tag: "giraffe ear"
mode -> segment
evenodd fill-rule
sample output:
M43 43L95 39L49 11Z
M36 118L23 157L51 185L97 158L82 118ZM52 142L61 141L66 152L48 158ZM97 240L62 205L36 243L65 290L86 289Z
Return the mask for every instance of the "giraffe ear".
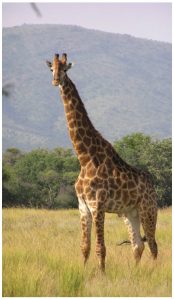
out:
M52 63L50 61L46 61L47 66L49 67L52 72Z
M72 63L68 63L66 66L66 71L67 71L72 68L73 64Z

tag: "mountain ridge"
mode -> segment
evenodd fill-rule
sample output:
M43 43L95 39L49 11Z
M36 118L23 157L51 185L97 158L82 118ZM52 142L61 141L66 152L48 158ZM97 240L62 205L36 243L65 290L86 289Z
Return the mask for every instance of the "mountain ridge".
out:
M58 90L51 86L51 74L46 66L45 61L51 59L55 52L67 52L70 59L76 63L73 69L69 72L69 76L73 80L86 107L88 114L97 130L107 139L112 142L126 134L137 131L141 131L147 134L160 138L171 136L171 43L142 39L126 35L104 32L99 30L85 29L79 26L48 24L50 25L26 25L3 29L3 82L14 82L14 88L9 98L3 97L3 149L10 147L17 147L28 150L38 147L52 148L57 146L72 147L67 131L63 106L58 95Z
M164 41L158 40L153 39L149 38L138 37L131 34L115 32L112 32L99 29L94 29L79 25L69 24L60 24L52 23L54 24L46 23L45 24L39 23L35 24L31 23L32 24L25 23L21 25L8 26L10 27L6 26L5 26L1 28L5 30L8 29L15 29L20 28L24 26L25 27L30 27L35 26L33 27L40 26L48 26L46 27L52 26L66 27L73 27L78 29L87 30L95 32L99 32L108 34L113 35L119 35L123 37L123 36L132 38L140 40L150 41L151 42L155 42L172 45L172 43Z

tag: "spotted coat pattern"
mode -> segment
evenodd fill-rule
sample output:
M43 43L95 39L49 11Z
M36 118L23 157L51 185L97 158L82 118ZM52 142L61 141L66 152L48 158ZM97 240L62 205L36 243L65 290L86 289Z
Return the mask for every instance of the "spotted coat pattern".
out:
M105 270L105 263L106 249L104 241L104 222L105 212L118 214L118 216L123 216L126 225L130 236L133 252L136 262L139 262L144 249L144 243L141 237L140 230L141 223L153 258L157 258L157 245L155 239L155 234L157 215L157 203L156 194L148 174L129 165L118 155L112 145L106 140L101 135L94 127L89 118L83 103L74 84L70 79L65 72L61 75L61 71L67 63L65 54L61 60L55 63L54 69L54 60L52 66L54 72L53 77L53 85L59 85L61 96L63 103L70 137L80 163L81 169L80 173L75 185L76 192L79 202L79 206L82 234L81 248L85 264L89 256L91 244L91 227L93 222L96 234L96 252L101 270Z

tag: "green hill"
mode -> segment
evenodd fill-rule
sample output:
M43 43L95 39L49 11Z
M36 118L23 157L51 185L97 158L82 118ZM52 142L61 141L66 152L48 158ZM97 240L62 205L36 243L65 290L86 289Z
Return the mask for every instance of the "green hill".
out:
M25 25L11 28L4 28L2 37L3 45L2 55L3 59L3 83L12 83L10 97L3 97L3 149L10 147L16 147L27 150L38 147L52 148L57 146L72 147L67 131L63 107L60 98L58 89L51 85L52 76L44 61L53 58L53 54L57 52L68 52L69 60L77 62L74 67L68 74L74 82L86 106L88 113L97 129L111 142L129 133L140 131L158 138L171 137L171 130L172 74L172 48L171 44L137 38L127 35L114 34L85 29L77 26L55 25Z

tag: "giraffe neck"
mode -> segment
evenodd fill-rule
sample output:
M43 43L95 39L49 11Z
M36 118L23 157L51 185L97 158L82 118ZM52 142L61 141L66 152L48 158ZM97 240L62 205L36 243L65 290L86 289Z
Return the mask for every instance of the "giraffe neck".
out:
M123 166L123 165L128 166L119 156L115 151L112 145L102 137L100 133L95 129L92 123L89 118L83 103L73 82L66 76L65 80L60 86L61 97L63 102L66 116L69 133L74 148L81 165L83 168L90 161L97 167L105 161L109 164L112 160L114 163L119 168Z
M100 135L96 130L93 125L88 116L87 112L81 99L75 86L71 80L66 76L65 80L60 86L60 90L61 96L64 106L69 134L72 141L73 146L75 150L81 165L85 165L90 159L92 152L96 149L91 149L96 142L96 140Z

